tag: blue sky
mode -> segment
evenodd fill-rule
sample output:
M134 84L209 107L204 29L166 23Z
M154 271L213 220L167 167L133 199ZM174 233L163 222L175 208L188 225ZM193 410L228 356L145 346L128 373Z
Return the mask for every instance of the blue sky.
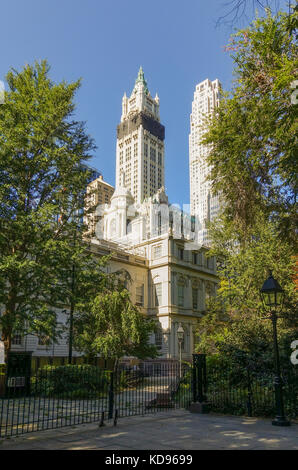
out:
M161 122L166 126L166 189L172 203L189 204L188 140L189 128L189 118L195 85L206 78L220 79L225 89L230 89L232 77L232 60L224 50L232 30L224 25L216 29L215 23L224 10L224 1L218 0L56 0L12 0L1 3L0 16L1 63L0 80L4 80L4 76L11 66L19 70L26 63L32 63L36 60L47 59L51 67L51 78L56 81L62 80L73 81L81 76L83 84L76 97L77 106L76 117L87 122L87 130L95 140L98 148L91 164L100 170L109 183L114 184L115 170L116 125L120 122L122 93L131 93L138 70L142 65L151 95L159 94L160 102Z

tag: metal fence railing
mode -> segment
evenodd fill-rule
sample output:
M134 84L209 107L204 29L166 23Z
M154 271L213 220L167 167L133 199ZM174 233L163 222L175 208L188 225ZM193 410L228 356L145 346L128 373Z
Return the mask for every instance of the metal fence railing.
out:
M265 417L274 417L276 412L275 407L274 381L274 372L265 370L254 371L219 361L214 361L210 356L207 360L207 388L206 393L210 408L213 412L241 415ZM283 393L285 413L288 418L298 418L298 372L295 367L290 366L282 372L283 386Z
M23 370L14 370L13 376L6 378L4 394L0 400L0 437L6 437L31 432L105 420L135 415L139 415L189 406L191 392L190 375L186 370L181 378L173 364L162 364L151 367L148 371L144 368L133 369L123 368L116 371L105 370L95 366L83 365L45 366L35 371L29 378L25 376Z
M83 423L98 422L136 415L142 415L181 408L188 408L192 401L207 401L212 412L252 416L275 416L275 403L272 371L249 369L232 364L214 357L208 357L195 361L193 367L184 363L181 377L179 362L141 363L133 368L121 367L114 371L90 365L53 365L43 366L30 372L15 368L9 375L5 369L1 369L0 406L0 437L7 437L30 432L76 425ZM285 412L288 418L298 418L298 370L293 366L283 371Z
M165 363L155 364L148 366L145 362L141 368L135 370L131 369L124 369L119 371L115 374L114 387L114 408L117 409L119 417L123 417L135 415L142 415L163 410L168 410L178 408L187 408L191 401L191 378L190 367L185 364L182 370L182 377L179 376L180 372L178 363Z

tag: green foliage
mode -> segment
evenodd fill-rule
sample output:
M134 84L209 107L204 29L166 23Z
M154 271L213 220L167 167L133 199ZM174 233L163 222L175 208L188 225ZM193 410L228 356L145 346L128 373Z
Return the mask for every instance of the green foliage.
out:
M132 303L130 299L129 292L120 285L115 284L113 291L109 289L105 289L92 300L88 305L84 305L84 309L77 312L74 320L75 336L75 344L77 349L86 353L89 357L93 357L99 354L105 358L111 358L117 360L124 356L134 356L142 359L158 356L157 351L154 345L149 344L149 335L155 330L155 325L154 321L147 319Z
M297 44L294 32L289 30L289 22L297 24L298 13L296 9L290 17L284 13L280 13L273 17L267 11L267 17L255 20L250 27L239 31L234 35L227 49L231 51L235 66L235 81L232 93L224 95L216 115L211 121L210 129L205 136L205 142L212 145L209 163L212 169L210 178L213 182L213 191L222 193L226 203L223 213L224 226L232 230L239 243L243 244L251 237L256 215L261 212L264 218L276 219L281 239L286 239L294 246L297 242L296 232L297 222L296 200L297 186L297 106L291 102L292 84L297 78Z
M64 366L46 366L38 370L37 374L30 380L32 381L31 390L33 394L49 397L76 399L85 398L98 398L105 397L108 392L108 388L110 379L110 372L102 370L94 366L88 365L68 365Z
M297 44L292 24L297 23L298 13L296 9L290 16L280 13L273 17L268 11L266 18L257 18L247 29L236 32L228 46L235 64L235 79L233 92L224 94L217 113L209 122L210 126L204 141L210 145L209 163L214 192L219 192L224 202L221 214L210 226L212 245L209 255L217 257L219 282L216 298L211 298L206 309L206 315L199 321L197 351L219 354L227 359L237 372L240 381L248 369L255 374L259 371L273 371L273 352L272 325L261 303L260 289L268 275L269 268L285 291L285 301L278 324L278 338L283 369L288 370L291 351L290 344L293 339L297 339L297 291L295 280L297 276L296 235L297 218L296 209L297 179L297 106L291 102L292 82L296 79L297 67Z
M46 61L27 66L22 71L11 70L6 77L9 89L5 94L5 103L0 106L0 304L4 306L0 320L0 326L5 344L6 353L10 349L11 337L16 330L26 334L33 332L55 337L56 317L54 308L61 299L61 292L58 288L60 281L57 267L59 260L69 252L72 238L70 234L77 230L75 216L81 208L88 172L82 170L82 164L90 158L94 145L91 139L85 132L83 124L73 119L74 105L74 96L80 85L79 81L69 84L65 82L54 84L49 77L49 67Z
M214 225L211 231L214 235L215 243L210 253L220 257L223 261L218 270L219 283L216 297L210 299L206 311L206 315L199 321L198 334L198 352L218 352L225 344L250 353L256 362L254 355L257 350L272 357L272 325L262 305L260 297L260 289L268 274L268 268L272 269L274 275L279 281L285 291L285 300L278 326L279 341L283 344L287 362L291 352L290 344L297 336L297 290L294 283L296 263L292 248L287 241L281 243L278 233L273 223L264 223L261 219L259 222L255 221L254 237L242 247L236 244L235 239L233 247L230 239L225 241L226 233Z
M208 400L211 404L212 411L239 415L248 415L248 405L250 400L252 416L268 416L272 417L276 414L274 395L274 389L273 378L274 374L272 361L267 355L267 363L260 351L255 351L255 355L226 346L226 348L221 350L220 354L215 354L207 357L207 382L208 386L207 391ZM287 416L293 418L297 417L298 376L293 366L288 360L283 359L284 403Z

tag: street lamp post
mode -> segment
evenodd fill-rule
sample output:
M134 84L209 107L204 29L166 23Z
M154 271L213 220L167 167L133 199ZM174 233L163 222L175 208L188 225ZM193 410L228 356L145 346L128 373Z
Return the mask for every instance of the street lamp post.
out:
M181 380L182 374L182 344L184 336L184 331L182 326L180 322L177 332L177 336L179 345L180 361L180 371L179 376Z
M275 375L274 382L275 394L276 412L276 416L272 423L273 425L280 426L289 426L290 422L286 418L284 413L283 392L283 382L281 377L279 353L277 337L277 309L282 308L284 296L284 292L280 285L274 278L271 272L268 278L264 283L260 291L261 296L265 309L269 311L273 327L273 340L275 364Z

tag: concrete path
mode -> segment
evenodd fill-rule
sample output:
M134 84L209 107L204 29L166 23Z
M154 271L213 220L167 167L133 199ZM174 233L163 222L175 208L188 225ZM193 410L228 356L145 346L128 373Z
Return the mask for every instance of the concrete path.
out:
M168 412L163 412L151 415L123 418L118 421L116 428L110 423L100 429L96 423L33 433L9 439L0 440L0 450L111 450L173 450L242 449L275 450L279 449L298 450L298 423L286 428L273 427L270 420L210 414L206 415L192 414L184 410L175 410Z

